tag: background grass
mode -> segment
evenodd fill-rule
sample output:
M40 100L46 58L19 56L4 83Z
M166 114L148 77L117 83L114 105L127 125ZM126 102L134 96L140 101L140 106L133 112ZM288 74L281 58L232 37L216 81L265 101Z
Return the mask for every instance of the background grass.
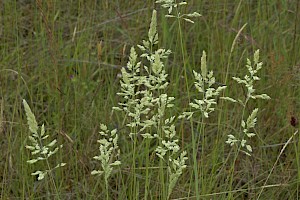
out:
M51 198L44 182L38 182L30 174L35 168L26 164L29 153L24 147L28 133L25 115L21 103L23 98L27 100L40 123L44 123L49 132L57 137L64 146L63 153L56 158L68 163L65 167L57 171L55 175L62 199L100 199L105 197L101 180L90 175L91 171L100 165L91 158L99 151L97 141L100 122L108 124L112 128L122 129L122 116L111 113L111 107L117 105L119 98L116 94L119 90L119 76L121 67L126 66L130 47L141 43L142 39L146 38L153 8L158 9L158 29L161 46L173 51L166 64L170 82L168 94L177 98L173 114L180 114L188 104L183 66L187 67L187 73L192 97L198 95L193 87L192 69L200 71L200 59L203 49L208 53L208 67L214 71L218 80L228 85L227 95L237 97L245 92L231 80L231 76L242 76L246 73L245 63L246 57L251 57L255 49L259 49L264 66L260 73L262 79L256 87L259 92L268 94L273 99L269 101L257 101L250 106L260 108L256 130L258 136L251 141L254 151L252 157L240 155L236 163L233 186L229 186L227 179L230 163L224 163L231 148L224 144L226 137L238 128L241 120L239 107L228 103L220 103L218 109L206 123L205 135L207 143L204 157L199 158L205 177L200 183L201 199L227 199L229 192L233 199L256 199L283 145L300 126L292 127L289 122L291 117L299 118L300 100L300 39L299 34L300 2L295 0L283 1L237 1L213 0L207 1L191 0L186 8L187 12L196 11L203 15L194 25L183 23L183 35L186 63L182 63L182 58L178 27L175 20L165 18L166 11L161 9L151 1L81 1L29 1L0 1L0 38L0 146L1 154L0 171L1 181L0 187L2 199ZM261 199L300 199L300 184L299 135L296 135L281 156L267 183L274 186L264 189ZM123 152L121 171L116 171L110 184L110 194L113 199L130 199L127 193L126 180L130 165L126 160L130 156L128 138L123 135L120 139L120 147ZM192 163L188 163L188 168L181 177L171 198L188 197L194 196ZM191 153L191 137L189 124L179 121L177 129L184 149ZM150 182L153 189L149 196L153 199L159 199L160 183L155 182L154 174ZM238 38L232 53L230 53L234 39L242 26L248 23ZM144 173L142 169L136 173L143 189ZM138 190L140 199L144 198L142 189ZM142 147L138 156L143 157ZM142 158L137 157L137 162L143 162Z

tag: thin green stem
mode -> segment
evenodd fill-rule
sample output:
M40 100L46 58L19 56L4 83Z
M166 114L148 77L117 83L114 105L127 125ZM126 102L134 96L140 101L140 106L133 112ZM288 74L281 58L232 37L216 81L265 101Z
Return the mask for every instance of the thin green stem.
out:
M136 188L137 190L136 175L136 149L137 141L136 130L135 128L133 139L134 140L133 143L133 150L132 163L132 167L131 172L132 170L131 177L133 182L131 186L131 190L133 195L134 200L136 197Z
M52 187L53 185L56 194L59 200L60 199L61 199L56 185L52 172L52 170L49 163L47 156L44 154L42 155L44 156L47 166L48 169L47 172L48 170L47 175L51 176L50 177L50 181L52 182ZM42 149L44 145L42 144L42 140L40 136L38 137L41 149Z
M149 183L149 169L150 165L149 158L149 153L150 143L149 139L146 139L146 170L145 168L146 172L146 176L145 179L146 177L145 188L145 192L144 199L146 200L148 199Z
M180 41L181 55L182 53L183 64L184 74L186 86L186 90L188 98L189 103L190 101L189 84L188 81L187 70L185 54L185 50L184 46L182 30L181 26L181 22L180 20L178 8L176 8L177 16L178 28Z
M232 191L233 178L234 178L235 163L238 157L241 147L242 147L240 143L235 153L234 157L230 170L230 180L229 187L230 189L228 190ZM246 106L249 100L249 97L247 97L244 104L243 105L242 116L242 120L244 119L245 109L246 111ZM241 134L243 131L242 132L242 127L240 126L239 132L237 132ZM229 199L233 198L232 197L232 193L229 193ZM241 137L240 136L239 134L239 138L240 138L242 138L243 141L245 135L244 135Z
M193 131L193 124L191 120L189 121L191 121L192 137L192 141L193 157L193 167L194 173L195 187L195 191L197 200L199 199L199 186L198 188L199 184L198 175L199 174L198 172L197 151L198 153L197 148L197 144L196 140L197 142L195 131Z
M180 45L183 62L184 78L185 78L187 97L188 97L188 101L190 104L190 98L189 85L187 71L187 67L186 62L184 45L183 38L180 15L177 6L176 8L177 20L178 24L178 28L180 41ZM193 157L193 168L194 172L195 188L196 196L197 200L199 200L200 199L199 194L199 186L198 175L199 175L198 171L197 152L197 146L198 146L196 141L197 141L195 133L193 127L193 123L191 118L190 121L191 129L192 133ZM182 141L184 141L184 134L182 134Z
M106 196L106 200L109 200L109 196L108 187L108 180L105 180L105 184Z

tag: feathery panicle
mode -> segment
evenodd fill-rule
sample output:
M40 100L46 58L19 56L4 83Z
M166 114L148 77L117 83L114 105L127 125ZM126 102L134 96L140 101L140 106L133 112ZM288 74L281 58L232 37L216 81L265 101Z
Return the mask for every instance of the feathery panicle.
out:
M220 86L216 88L213 87L215 83L215 78L213 75L213 71L207 72L206 54L204 50L201 59L201 73L199 73L195 71L193 71L195 79L194 86L203 97L203 99L194 99L194 102L192 102L188 105L196 110L199 110L205 118L208 118L210 113L214 111L215 110L214 105L217 105L216 98L220 93L220 92L226 88L226 86ZM194 113L193 111L189 112L185 112L180 115L179 118L185 118L190 119Z
M23 103L25 111L27 117L27 121L29 128L32 133L36 135L38 130L38 126L34 115L31 110L25 99L23 99Z
M244 84L247 90L247 94L246 97L244 101L240 99L236 100L232 98L228 97L221 97L222 99L231 101L232 102L241 104L243 106L243 110L245 110L248 102L251 99L258 99L258 98L267 100L271 98L266 94L254 94L255 92L254 86L254 82L260 80L260 79L257 75L258 71L262 68L262 62L259 62L259 50L258 50L254 52L253 64L250 59L247 58L246 67L248 70L249 74L245 75L243 79L238 77L231 77L239 84ZM249 131L254 128L257 121L257 118L258 108L255 108L252 112L248 117L246 121L246 122L242 118L241 124L242 132L243 132L242 136L235 136L231 134L229 135L227 141L225 142L231 146L232 146L240 144L241 151L250 156L252 151L252 147L248 144L246 139L244 138L250 138L256 135L252 132ZM242 150L243 147L246 150ZM241 117L244 118L244 116Z
M31 144L24 146L31 151L31 155L34 157L26 162L32 164L33 164L40 161L45 161L48 167L48 169L42 170L36 170L38 171L32 173L31 175L38 175L38 180L42 180L48 174L49 174L55 169L66 165L66 163L61 163L52 168L50 168L49 164L48 159L53 155L60 149L64 146L62 145L57 146L57 140L55 139L48 143L46 142L49 137L49 135L45 134L45 130L44 123L41 127L40 133L38 133L38 125L36 121L35 117L25 99L23 99L23 103L27 118L28 125L30 130L32 134L28 136L30 143Z
M156 29L157 25L157 16L156 18L157 13L156 10L153 10L152 18L148 34L149 42L154 45L155 44L159 43L158 42L158 34Z
M102 124L100 126L101 131L98 133L101 135L101 139L97 141L100 144L99 147L100 154L98 156L94 156L93 158L99 161L100 161L102 170L94 170L90 173L93 175L99 175L104 174L104 179L106 184L108 184L108 179L110 176L112 172L114 166L117 166L121 164L121 163L118 159L120 152L118 145L118 137L117 130L115 129L111 131L109 131L106 125Z
M176 1L172 0L158 0L154 3L160 3L163 8L167 8L168 10L168 14L164 16L171 18L183 19L184 20L190 23L194 23L194 21L190 18L201 17L201 16L202 15L197 12L190 13L186 14L181 14L179 10L179 6L180 7L184 5L187 5L187 2L183 1L178 3ZM176 12L173 12L174 10L175 8ZM175 14L171 14L172 12Z
M206 57L206 53L207 52L203 51L201 59L201 71L202 79L204 79L205 81L207 74L207 68ZM195 75L195 72L194 73Z

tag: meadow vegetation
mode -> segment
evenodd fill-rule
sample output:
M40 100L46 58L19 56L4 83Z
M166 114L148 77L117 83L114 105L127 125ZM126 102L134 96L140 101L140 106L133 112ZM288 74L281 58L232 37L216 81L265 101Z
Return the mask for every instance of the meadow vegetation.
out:
M33 1L5 1L0 3L1 14L0 39L0 148L1 152L0 173L1 178L0 199L213 199L300 199L300 138L298 121L300 106L300 39L299 35L300 1L225 1L221 0L203 1L192 0L187 2L170 0L144 1L48 1L37 0Z

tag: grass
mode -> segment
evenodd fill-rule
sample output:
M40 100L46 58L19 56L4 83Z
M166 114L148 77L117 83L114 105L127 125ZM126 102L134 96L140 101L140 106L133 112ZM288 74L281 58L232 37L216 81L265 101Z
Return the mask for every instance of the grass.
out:
M9 1L2 2L0 37L0 122L1 156L0 169L2 180L0 186L2 199L18 198L23 199L165 199L240 199L300 199L299 125L290 123L292 118L299 119L299 69L300 45L298 21L300 17L298 1L247 2L243 1L189 1L187 6L180 7L182 13L199 12L202 17L192 19L195 24L164 17L169 12L152 1L103 1L97 2L80 0L69 3L62 1L38 1L29 3ZM136 134L139 130L131 130L125 125L130 121L124 112L111 111L122 101L122 96L115 95L121 91L120 81L121 68L127 65L132 45L140 55L140 51L136 46L147 38L153 8L157 9L158 48L170 49L173 53L163 62L167 75L168 87L156 95L166 94L170 97L174 97L173 106L164 113L165 118L176 116L174 123L176 130L175 138L143 139L138 133L129 138L128 131ZM201 53L206 50L208 71L213 70L217 82L213 88L226 84L227 88L219 94L224 97L243 98L248 91L230 77L243 77L247 74L246 59L253 61L253 55L256 49L260 49L260 60L264 64L258 75L262 79L255 83L256 92L268 94L272 100L250 100L245 110L236 104L217 98L216 110L206 119L198 111L191 120L176 119L181 113L190 111L188 104L201 97L195 87L193 70L201 74ZM46 168L47 164L29 165L26 161L31 158L30 151L25 148L30 134L22 102L23 98L27 101L40 126L44 124L46 134L64 146L48 161L51 167L63 162L68 164L53 171L52 176L39 181L30 173ZM106 124L109 131L117 130L120 156L110 158L120 160L122 164L114 166L105 184L104 175L95 176L90 173L101 168L101 162L93 158L99 154L101 124ZM176 140L180 150L174 156L187 151L186 166L169 195L168 185L171 175L167 170L170 165L156 155L156 148L165 139ZM255 128L251 130L257 135L248 141L252 148L251 157L239 152L225 143L230 134L237 136L241 125L241 115L245 121L255 108L259 108ZM150 129L150 134L155 134L157 129Z

